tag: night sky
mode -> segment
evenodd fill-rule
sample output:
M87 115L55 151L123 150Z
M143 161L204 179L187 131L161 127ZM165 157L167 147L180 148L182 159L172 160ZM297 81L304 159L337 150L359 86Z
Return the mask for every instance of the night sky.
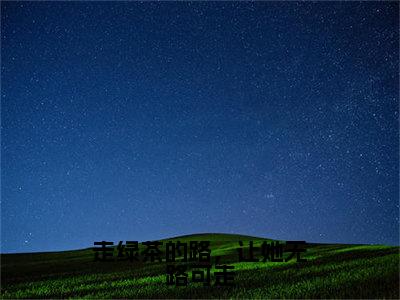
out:
M1 242L2 252L50 251L91 247L94 241L149 240L202 232L238 233L287 240L305 240L310 242L371 243L398 244L399 208L398 70L399 62L399 3L353 2L304 3L288 2L181 2L143 3L137 2L69 3L47 2L1 2L2 143L1 148Z

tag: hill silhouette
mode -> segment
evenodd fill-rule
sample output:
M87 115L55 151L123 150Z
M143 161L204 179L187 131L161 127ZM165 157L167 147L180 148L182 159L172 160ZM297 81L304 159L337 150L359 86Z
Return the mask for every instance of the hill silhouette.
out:
M200 283L189 282L188 286L180 287L166 285L166 262L121 261L105 262L94 261L94 251L90 248L78 250L57 252L13 254L1 254L2 287L1 294L2 298L65 298L69 297L110 298L321 298L399 298L399 247L379 245L317 244L307 244L306 252L301 255L308 261L300 264L295 259L287 262L239 262L238 255L239 241L243 241L243 251L248 252L249 241L253 241L254 247L260 247L263 242L270 243L271 239L232 234L203 233L173 237L161 240L165 245L168 241L186 243L193 241L210 241L212 263L217 256L221 259L219 263L234 266L234 287L204 286ZM145 246L139 245L139 253ZM192 270L188 264L188 273ZM213 265L211 272L216 271Z

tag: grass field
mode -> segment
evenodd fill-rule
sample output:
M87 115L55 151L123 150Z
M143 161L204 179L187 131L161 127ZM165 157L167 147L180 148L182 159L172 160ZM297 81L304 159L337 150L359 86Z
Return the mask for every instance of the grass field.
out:
M178 241L203 240L211 242L211 257L221 256L221 263L234 266L234 287L204 286L200 283L188 283L186 287L167 286L166 281L166 263L136 262L123 261L107 262L94 262L94 253L92 249L60 252L23 254L1 254L1 298L8 298L388 298L399 299L399 247L375 245L317 244L308 244L306 253L301 254L308 261L303 263L292 260L288 262L238 262L238 240L243 241L246 246L251 239L257 247L265 240L255 237L221 234L202 234L169 239L164 241ZM211 274L211 283L214 278Z

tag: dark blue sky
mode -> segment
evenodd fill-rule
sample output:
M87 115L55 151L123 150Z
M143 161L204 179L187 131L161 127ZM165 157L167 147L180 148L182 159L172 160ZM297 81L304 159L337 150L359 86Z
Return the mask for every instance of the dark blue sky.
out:
M147 240L200 232L230 232L290 240L305 240L311 242L373 243L398 244L399 207L398 74L399 58L398 3L345 2L312 3L280 2L239 3L235 2L185 2L141 3L137 2L69 3L45 2L1 2L2 156L1 244L3 252L19 252L73 249L92 246L94 241Z

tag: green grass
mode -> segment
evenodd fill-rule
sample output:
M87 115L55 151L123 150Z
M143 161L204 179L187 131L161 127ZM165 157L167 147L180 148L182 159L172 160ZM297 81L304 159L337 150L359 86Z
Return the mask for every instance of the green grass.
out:
M187 242L193 240L207 240L211 242L212 257L221 256L221 262L235 266L235 287L204 287L200 284L189 283L186 287L166 286L166 263L123 262L119 261L107 263L93 261L94 255L92 249L49 253L1 254L1 298L7 298L388 298L399 299L399 247L372 245L308 244L307 251L303 256L309 261L300 264L295 261L278 263L270 262L238 262L237 248L239 239L246 245L249 240L253 240L255 245L259 245L266 240L255 237L220 234L202 234L173 238L164 240Z

